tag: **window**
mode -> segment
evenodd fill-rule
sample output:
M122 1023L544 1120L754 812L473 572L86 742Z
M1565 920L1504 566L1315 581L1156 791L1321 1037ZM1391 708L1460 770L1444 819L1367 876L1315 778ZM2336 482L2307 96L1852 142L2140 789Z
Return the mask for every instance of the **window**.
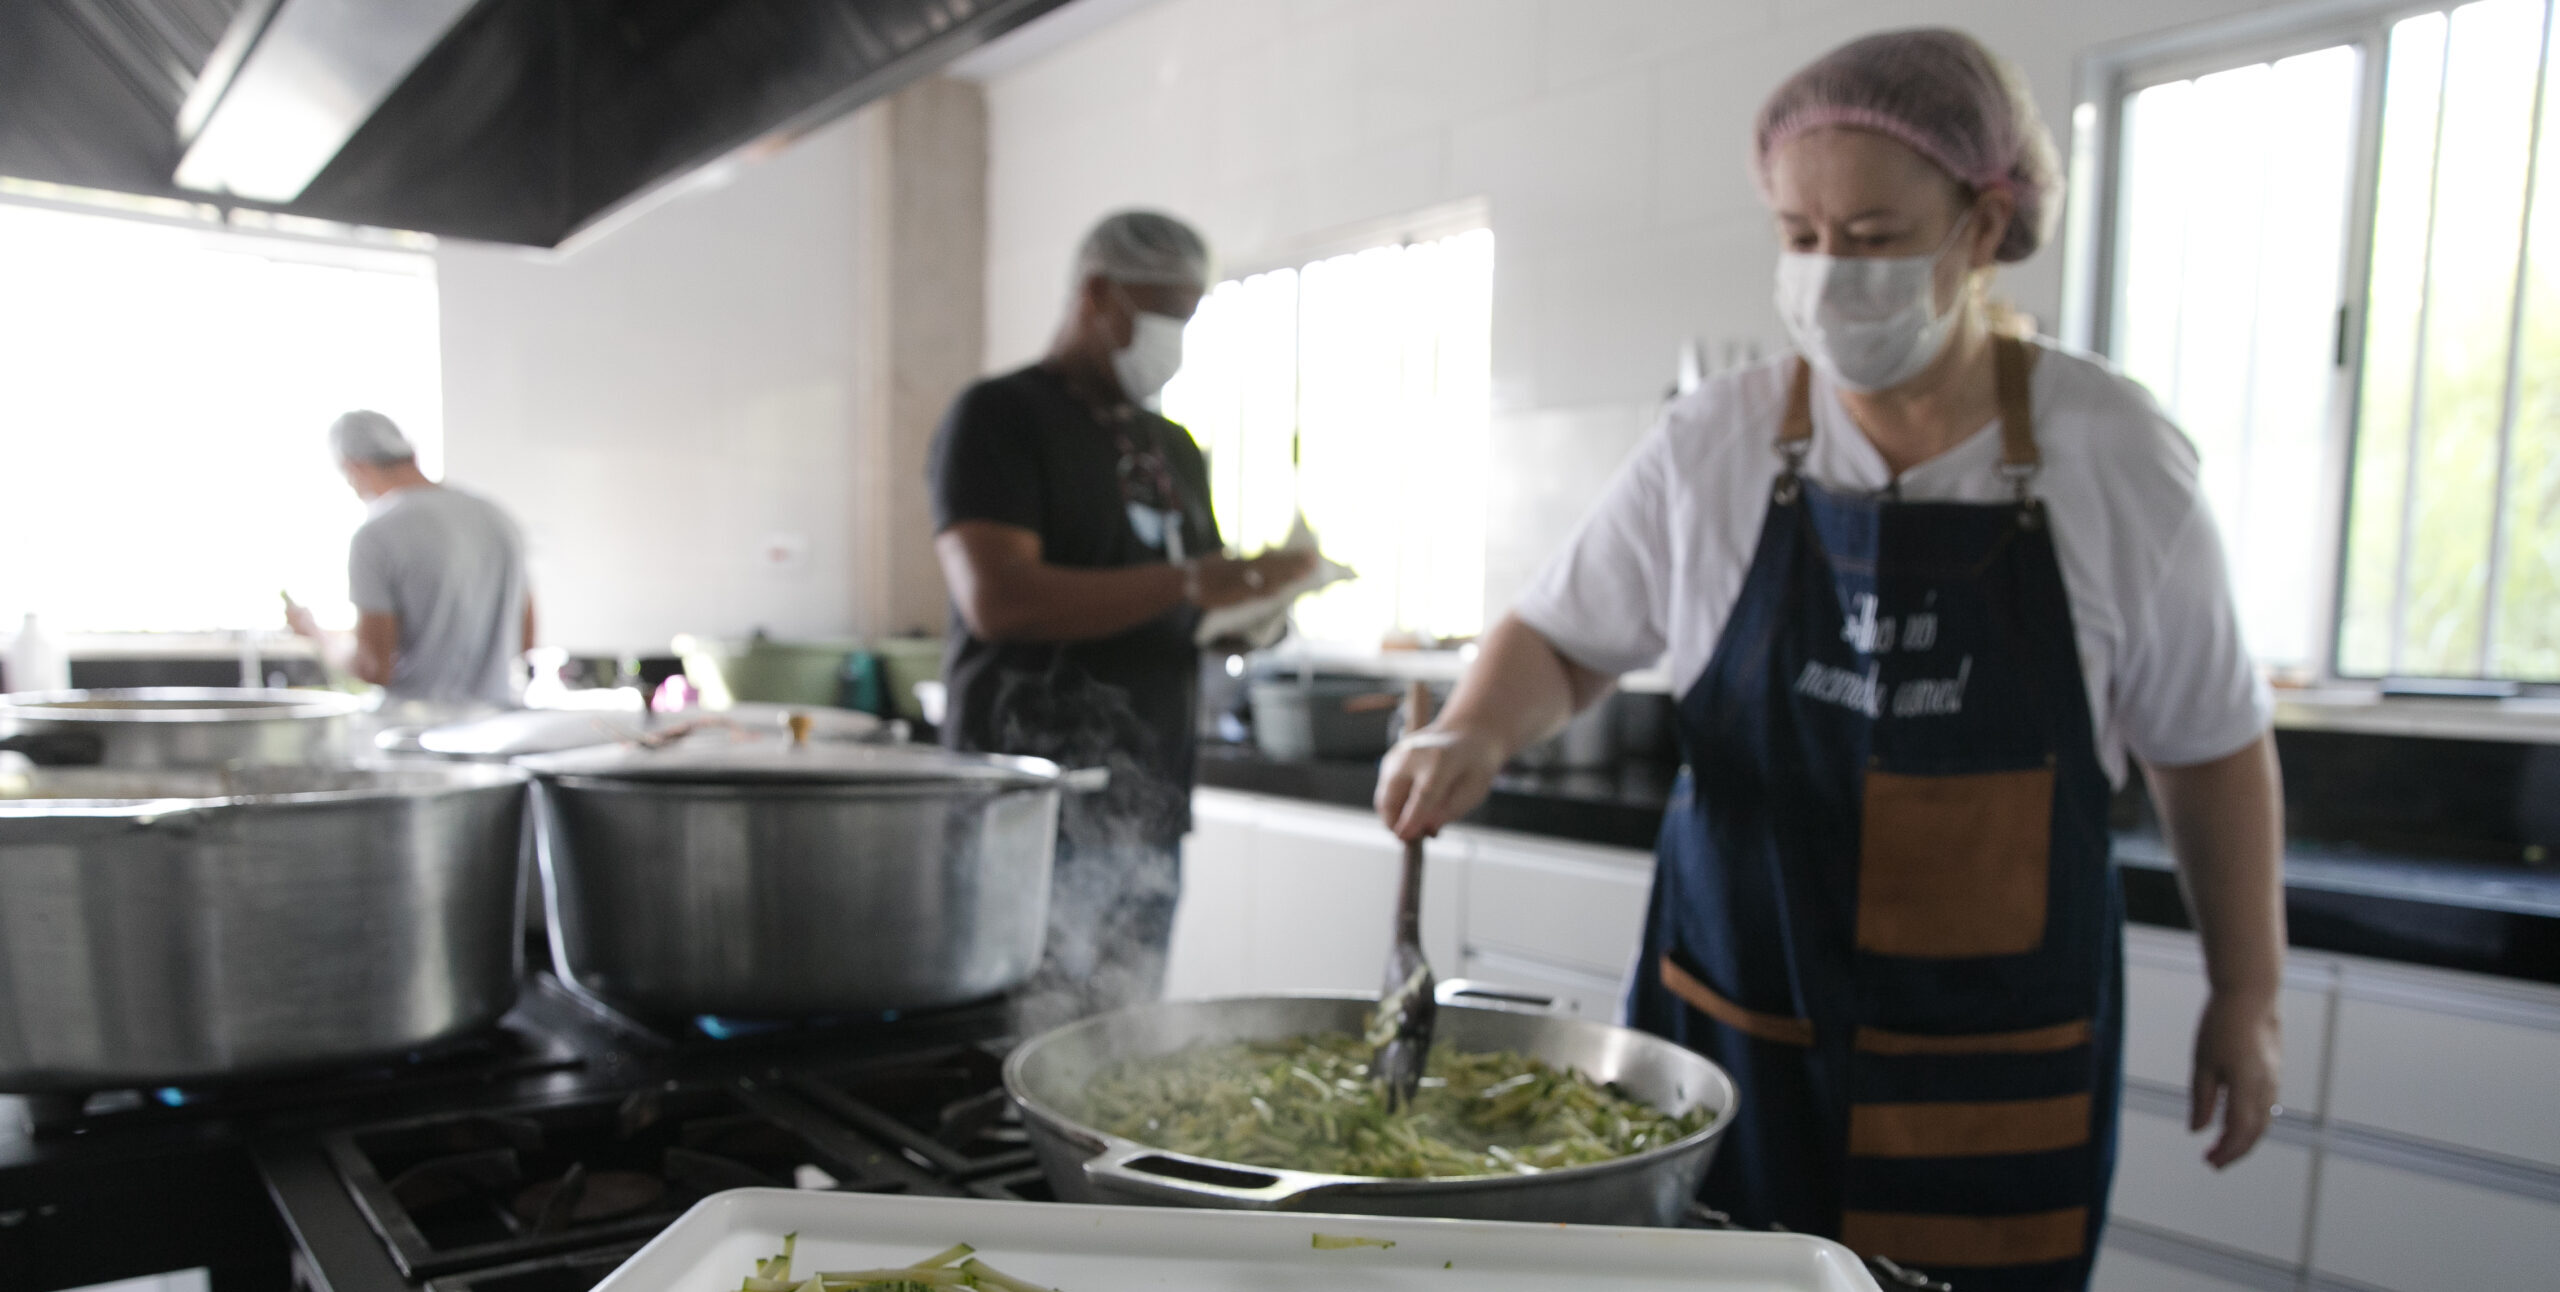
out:
M11 484L0 510L0 616L36 611L58 631L267 629L280 626L280 588L315 606L324 620L352 623L345 578L347 539L365 513L329 460L324 430L341 411L374 407L401 423L431 474L440 466L441 435L436 288L428 256L0 202L0 472Z
M2560 156L2560 131L2544 128L2560 105L2545 89L2554 50L2550 0L2477 0L2453 6L2381 8L2288 31L2257 18L2247 32L2095 59L2075 129L2100 199L2080 229L2075 280L2096 289L2073 310L2081 335L2147 385L2198 444L2251 642L2268 665L2303 676L2410 676L2560 683Z
M1208 451L1216 510L1229 543L1249 550L1279 541L1302 510L1332 557L1360 571L1360 579L1332 587L1300 604L1297 625L1309 638L1373 647L1390 631L1445 637L1473 635L1482 628L1485 460L1489 403L1493 234L1481 227L1436 237L1398 241L1221 283L1206 297L1186 334L1186 367L1163 396L1166 414L1189 427Z

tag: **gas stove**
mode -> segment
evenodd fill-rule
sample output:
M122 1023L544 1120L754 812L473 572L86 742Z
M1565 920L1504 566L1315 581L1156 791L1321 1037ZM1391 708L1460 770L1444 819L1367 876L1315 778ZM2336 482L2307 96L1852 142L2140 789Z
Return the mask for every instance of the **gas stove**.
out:
M714 1191L746 1185L1004 1198L1047 1197L1000 1078L1007 1012L1002 1001L900 1017L883 1015L776 1024L729 1018L635 1020L536 973L515 1010L495 1029L440 1049L335 1071L223 1086L0 1101L0 1283L34 1292L194 1266L208 1269L213 1292L584 1292L692 1203Z
M721 1189L746 1185L1021 1200L1052 1198L1000 1077L1008 1011L1001 1000L931 1013L775 1024L733 1019L635 1020L536 973L516 1009L496 1029L444 1048L334 1071L216 1088L110 1092L33 1101L0 1098L0 1288L41 1292L200 1266L218 1292L586 1292L693 1202ZM1946 1291L1944 1282L1877 1262L1882 1287ZM1698 1207L1686 1224L1727 1228L1728 1219Z

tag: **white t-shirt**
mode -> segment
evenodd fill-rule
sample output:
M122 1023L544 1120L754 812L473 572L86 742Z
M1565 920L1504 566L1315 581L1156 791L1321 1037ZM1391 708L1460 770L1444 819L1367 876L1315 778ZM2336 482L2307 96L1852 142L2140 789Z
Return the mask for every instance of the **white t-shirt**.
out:
M2268 729L2273 702L2243 643L2216 528L2198 488L2196 452L2142 388L2086 355L2041 342L2030 390L2042 466L2030 485L2047 506L2073 619L2101 760L2113 781L2123 781L2127 754L2164 766L2191 765L2232 754ZM1620 674L1663 661L1680 695L1703 674L1746 576L1781 460L1774 447L1794 360L1789 358L1718 376L1675 403L1622 469L1573 539L1513 608L1567 657L1602 673ZM1874 494L1893 481L1889 467L1817 373L1811 391L1814 434L1804 470L1835 491ZM2000 438L1996 422L1901 476L1904 500L1999 503L2014 495L1998 469Z

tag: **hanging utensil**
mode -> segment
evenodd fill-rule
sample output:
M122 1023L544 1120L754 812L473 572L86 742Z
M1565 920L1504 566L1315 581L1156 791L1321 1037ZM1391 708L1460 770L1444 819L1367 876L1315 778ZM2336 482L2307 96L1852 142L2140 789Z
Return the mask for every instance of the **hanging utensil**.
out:
M1419 1086L1431 1042L1436 1013L1435 983L1419 936L1419 915L1424 863L1424 843L1420 840L1406 842L1398 898L1394 946L1389 955L1380 1002L1369 1022L1366 1039L1375 1047L1371 1071L1385 1084L1389 1109L1408 1107ZM1430 695L1425 683L1411 682L1402 715L1406 733L1419 732L1430 718Z

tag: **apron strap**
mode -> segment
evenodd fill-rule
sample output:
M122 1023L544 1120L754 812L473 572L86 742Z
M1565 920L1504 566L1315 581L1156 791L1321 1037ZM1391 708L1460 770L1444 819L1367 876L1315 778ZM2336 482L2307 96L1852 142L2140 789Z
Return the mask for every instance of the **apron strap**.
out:
M2001 474L2011 481L2022 507L2032 501L2027 485L2042 464L2034 433L2030 381L2038 352L2018 338L2003 335L1992 338L1996 398L2002 438ZM1799 490L1800 471L1813 437L1810 395L1811 369L1805 360L1799 357L1793 365L1788 394L1775 446L1786 464L1776 488L1780 503L1792 502Z
M2001 473L2012 482L2021 506L2031 501L2027 484L2040 467L2040 455L2034 433L2029 380L2037 355L2025 342L2011 336L1998 336L1993 339L1996 396L2002 433Z

